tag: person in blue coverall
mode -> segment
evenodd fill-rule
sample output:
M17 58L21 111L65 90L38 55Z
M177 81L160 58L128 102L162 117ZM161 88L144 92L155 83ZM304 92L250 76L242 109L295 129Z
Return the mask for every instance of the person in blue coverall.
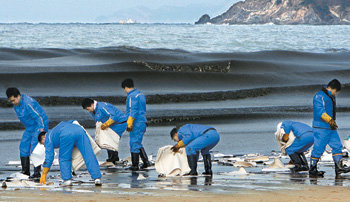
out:
M60 168L61 176L64 181L63 185L68 186L72 185L72 157L73 147L76 146L81 153L85 162L87 169L90 174L96 185L101 185L101 174L99 165L96 157L94 153L91 145L90 140L85 131L83 127L74 123L73 124L74 120L61 122L46 134L46 132L40 133L38 137L38 141L45 146L45 160L43 166L43 172L40 181L41 184L46 184L46 178L54 159L55 152L54 151L55 148L59 148L59 164Z
M89 98L87 98L83 100L82 105L83 109L87 110L91 114L95 121L96 122L101 122L103 123L101 127L102 131L108 128L109 127L110 128L120 136L121 139L122 135L126 129L127 125L127 116L121 111L118 108L111 104L104 102L98 102L93 100ZM118 151L107 150L108 156L107 162L111 162L115 165L117 161L119 161Z
M336 119L336 95L341 89L341 84L338 80L334 79L327 84L322 90L316 93L313 99L313 118L314 140L314 146L311 154L310 167L309 174L313 176L323 176L324 172L317 170L317 164L321 156L325 150L327 144L332 148L333 158L335 165L335 172L337 177L342 173L346 173L350 171L350 168L343 165L342 160L342 149L343 147L337 131L338 126L335 121Z
M304 154L304 152L308 150L313 144L314 142L314 138L313 129L309 126L303 123L299 122L292 121L286 120L288 121L284 121L278 125L278 129L282 128L283 130L284 128L284 133L281 141L288 143L291 132L294 134L295 138L291 145L287 147L286 146L285 153L288 155L295 166L295 167L290 170L293 172L304 171L308 171L309 169L307 160Z
M134 83L132 79L125 79L121 85L127 95L126 106L126 115L128 116L127 125L127 131L130 132L130 147L132 162L132 166L129 168L134 171L139 170L139 158L140 156L144 164L140 167L143 169L151 166L144 148L142 144L143 136L146 131L146 121L147 123L146 114L146 99L143 93L134 87Z
M171 148L173 152L177 152L182 147L186 147L186 152L189 166L191 170L187 175L198 175L197 170L197 163L199 155L199 150L203 157L205 172L202 174L208 175L212 175L212 171L211 166L212 168L211 157L209 151L217 145L220 139L220 136L216 129L210 126L195 124L187 124L177 129L178 128L173 128L170 133L171 138L178 143Z
M38 142L37 140L39 132L48 131L48 127L49 121L47 116L45 112L38 102L31 97L25 94L21 94L17 88L8 88L6 92L8 98L14 106L14 109L21 123L25 126L25 130L22 137L19 148L20 150L20 156L23 174L30 175L30 156ZM34 168L34 174L30 177L35 178L39 178L41 170L41 165Z

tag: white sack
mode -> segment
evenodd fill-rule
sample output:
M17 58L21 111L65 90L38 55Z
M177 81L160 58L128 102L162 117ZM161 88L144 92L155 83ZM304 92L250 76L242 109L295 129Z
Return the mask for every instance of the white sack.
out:
M349 137L345 140L344 141L344 145L346 149L350 152L350 141Z
M100 148L114 151L118 151L119 149L119 144L120 136L110 128L103 130L101 128L102 123L101 122L97 122L96 125L96 131L95 138L96 142Z
M45 146L42 144L38 143L36 147L34 149L30 157L30 158L32 162L35 167L39 166L43 164L45 160Z
M190 172L190 170L187 159L185 148L181 148L178 152L174 154L171 150L172 145L168 145L163 147L158 150L158 153L156 158L155 167L159 175L163 175L167 177L176 176L181 176L185 174Z
M85 165L85 163L82 155L79 150L76 146L74 146L72 154L72 168L74 171L78 171L81 167ZM76 121L72 122L82 127L85 131L86 135L89 137L92 148L95 155L97 155L99 154L101 150L98 145L97 145L93 139L83 127Z

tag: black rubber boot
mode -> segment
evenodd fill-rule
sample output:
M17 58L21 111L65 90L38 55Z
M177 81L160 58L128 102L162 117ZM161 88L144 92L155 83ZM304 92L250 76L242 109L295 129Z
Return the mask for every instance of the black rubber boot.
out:
M313 177L323 177L325 172L323 171L319 171L317 170L317 166L318 160L311 159L310 164L309 175Z
M30 178L35 179L36 178L40 178L41 176L41 164L40 166L34 167L34 173L31 177L30 175Z
M137 153L131 153L132 165L129 169L133 171L138 171L139 169L139 155L141 154Z
M21 161L22 171L23 174L30 176L30 157L20 157Z
M203 159L204 163L205 172L204 172L201 174L208 175L213 175L212 171L211 167L212 169L211 155L209 154L205 154L207 155L203 155Z
M292 173L298 172L301 171L302 165L302 161L299 155L300 154L294 153L290 155L289 156L291 160L294 165L294 167L290 169Z
M148 157L143 147L140 149L140 156L143 162L143 165L142 163L141 169L144 169L151 166L150 161L149 163Z
M190 169L191 169L189 173L185 174L186 175L198 175L197 170L197 165L198 155L187 155L187 158Z
M114 163L115 165L117 161L118 162L120 160L119 157L119 152L117 151L113 151L114 155L113 153L113 159L115 163Z
M335 171L336 177L338 177L341 175L339 174L346 173L350 172L350 167L344 166L342 162L342 160L341 160L337 162L335 162Z
M302 162L302 166L304 170L304 171L308 171L309 169L308 162L306 158L304 153L300 153L301 160Z
M119 155L118 151L107 150L108 155L108 159L106 159L106 162L111 162L116 165L117 161L119 161L119 157L118 153Z

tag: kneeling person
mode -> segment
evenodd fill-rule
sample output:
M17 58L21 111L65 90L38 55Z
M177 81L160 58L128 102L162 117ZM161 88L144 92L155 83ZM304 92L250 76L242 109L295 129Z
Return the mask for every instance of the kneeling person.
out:
M308 171L309 169L307 160L304 154L304 152L312 146L314 142L314 136L313 129L309 126L303 123L291 121L283 121L277 125L277 130L275 134L278 143L279 143L281 150L283 154L288 154L295 167L290 170L293 172L304 171Z
M211 157L209 151L217 145L220 139L220 136L216 129L210 126L201 125L197 124L186 124L177 130L176 128L172 129L170 133L172 139L178 143L171 148L175 153L182 147L186 147L186 152L189 166L191 170L187 175L198 175L197 170L197 163L199 155L199 150L203 156L205 171L203 174L212 175L212 171L211 166L212 168Z
M123 112L113 105L108 103L102 102L98 102L89 98L87 98L83 100L82 105L83 109L87 110L91 114L95 121L96 122L101 122L103 123L101 127L102 130L104 130L108 128L108 127L118 134L120 138L126 129L127 127L127 118L128 118ZM118 151L107 150L108 156L107 162L112 162L114 165L119 159Z
M40 143L45 145L45 161L43 165L43 170L42 175L40 181L41 184L46 184L46 177L49 171L54 159L54 149L59 147L59 163L61 175L64 181L63 185L67 186L72 185L72 157L73 147L76 146L81 153L85 162L87 169L91 176L95 181L95 185L101 185L101 177L100 168L96 157L93 151L89 138L86 134L85 130L81 126L74 124L72 119L72 121L67 121L61 122L55 127L47 133L43 132L39 134L38 139Z

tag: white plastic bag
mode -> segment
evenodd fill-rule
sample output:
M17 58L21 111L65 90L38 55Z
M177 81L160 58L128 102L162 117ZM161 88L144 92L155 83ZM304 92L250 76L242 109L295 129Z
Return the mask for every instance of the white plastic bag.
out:
M102 122L97 122L96 125L96 130L95 139L100 148L114 151L118 151L119 149L119 142L120 138L118 134L114 132L111 128L108 128L104 130L101 129Z
M30 158L32 162L35 167L39 166L43 164L45 160L45 146L42 144L38 143L36 147L34 149L30 157Z
M163 175L167 177L176 176L181 176L185 174L190 172L190 170L187 159L185 148L181 148L177 153L172 152L170 148L172 147L172 145L168 145L163 147L158 150L158 153L156 158L155 167L159 175Z

